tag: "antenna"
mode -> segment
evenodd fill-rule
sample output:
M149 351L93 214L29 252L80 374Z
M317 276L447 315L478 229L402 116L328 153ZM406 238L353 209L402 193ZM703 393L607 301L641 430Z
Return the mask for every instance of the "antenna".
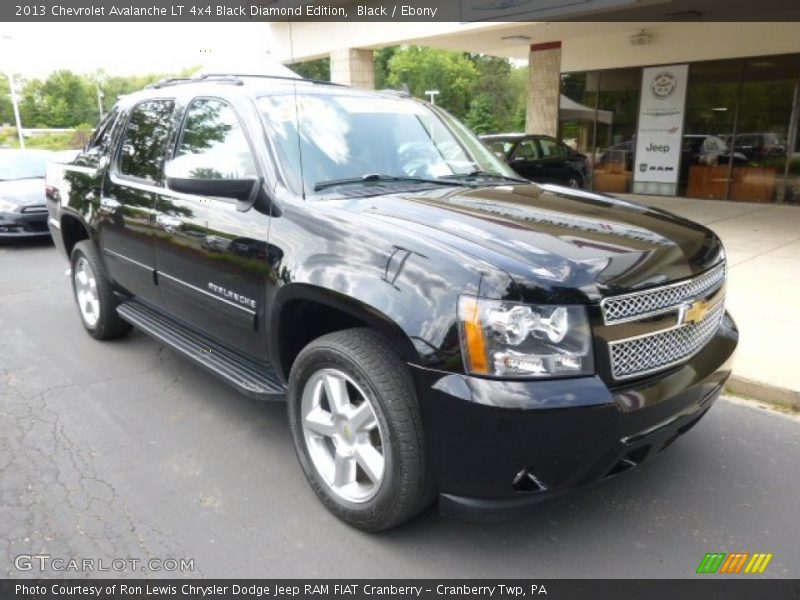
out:
M297 94L297 83L295 80L292 85L294 98L298 149L300 182L302 199L305 200L306 196L303 164L302 145L299 112L299 108ZM291 63L294 64L293 27L292 19L288 19Z

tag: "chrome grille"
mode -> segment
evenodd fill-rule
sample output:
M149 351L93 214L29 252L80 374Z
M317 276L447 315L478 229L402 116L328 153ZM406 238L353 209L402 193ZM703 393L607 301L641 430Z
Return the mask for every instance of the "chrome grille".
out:
M609 343L612 373L613 377L618 380L641 376L674 366L690 358L699 352L711 339L720 325L724 315L724 301L719 301L710 309L703 320L696 324L687 324L645 335Z
M21 208L21 213L46 213L47 209L46 205L32 205Z
M707 295L721 286L725 278L726 267L725 262L721 262L715 267L693 279L638 292L605 298L601 303L602 310L605 323L610 325L640 319L647 316L668 312L675 309L684 303Z

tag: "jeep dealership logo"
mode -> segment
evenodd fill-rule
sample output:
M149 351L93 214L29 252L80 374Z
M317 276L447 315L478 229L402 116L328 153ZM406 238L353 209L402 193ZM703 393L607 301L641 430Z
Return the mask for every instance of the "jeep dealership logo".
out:
M652 93L655 98L662 100L669 98L675 91L677 86L677 79L671 72L663 71L656 74L652 81L650 88Z
M670 146L667 144L660 144L650 143L645 149L645 151L650 152L666 153L669 152Z

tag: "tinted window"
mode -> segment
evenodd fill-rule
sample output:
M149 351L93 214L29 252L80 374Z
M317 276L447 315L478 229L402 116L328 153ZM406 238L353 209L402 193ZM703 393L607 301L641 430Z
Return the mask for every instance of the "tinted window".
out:
M565 157L567 154L564 146L556 140L547 138L540 138L539 142L541 149L543 158L556 158Z
M156 182L160 181L166 150L166 146L174 104L172 100L154 100L140 103L133 110L125 132L125 136L122 144L119 165L122 174Z
M87 150L103 150L107 148L109 143L116 119L118 114L116 110L114 110L108 114L98 126L95 131L87 148Z
M240 177L249 177L257 175L255 163L243 129L233 109L225 102L213 99L198 99L193 102L187 111L176 155L205 155L208 159L204 164L218 164L221 172L234 172ZM208 173L202 174L207 177Z
M358 187L326 187L315 191L317 184L374 174L407 178L424 178L468 176L476 170L512 177L514 173L463 125L447 114L420 102L376 94L365 96L345 90L335 95L332 91L323 95L303 94L276 94L259 99L259 105L267 122L268 135L274 144L283 172L292 190L319 192L321 196L359 191ZM401 185L421 185L408 182Z
M526 160L535 160L539 158L539 153L534 140L528 139L530 140L524 140L519 143L514 152L514 158L522 158Z

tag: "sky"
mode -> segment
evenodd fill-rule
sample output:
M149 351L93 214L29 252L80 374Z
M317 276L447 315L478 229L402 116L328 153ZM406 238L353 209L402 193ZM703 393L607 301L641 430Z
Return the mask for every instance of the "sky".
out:
M187 67L199 65L210 71L251 72L258 62L269 60L269 28L265 22L253 23L0 23L0 71L15 73L23 77L42 77L57 69L68 69L87 74L103 68L109 74L173 73ZM2 38L11 36L11 40Z

